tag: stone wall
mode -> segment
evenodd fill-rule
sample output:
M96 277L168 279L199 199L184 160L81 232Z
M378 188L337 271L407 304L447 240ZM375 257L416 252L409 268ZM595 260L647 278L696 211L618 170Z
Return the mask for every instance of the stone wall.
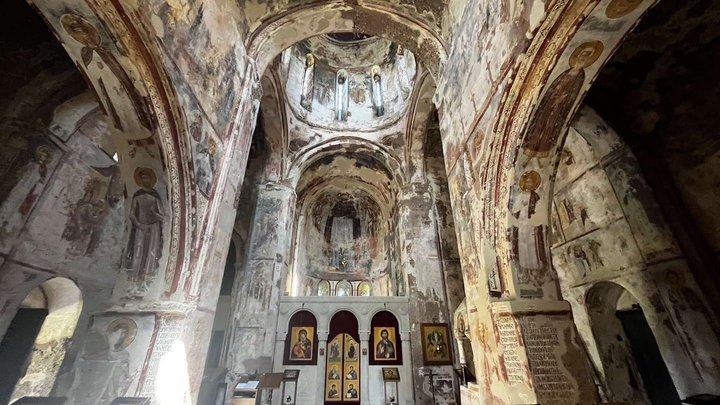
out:
M553 200L553 262L559 278L563 296L572 304L577 326L600 375L600 379L610 400L648 403L626 336L614 313L623 305L619 295L623 290L641 307L648 321L681 398L704 392L717 390L713 361L720 348L717 344L717 324L672 233L669 228L632 152L607 123L589 108L583 108L573 123L562 153Z
M5 144L4 167L2 185L0 252L2 256L0 297L0 336L5 334L5 330L29 292L42 284L47 296L53 292L52 286L62 277L77 285L79 306L62 309L59 303L72 298L72 291L57 291L53 307L38 338L26 377L20 381L16 395L48 395L56 384L63 385L85 336L90 312L104 309L117 276L117 266L122 253L124 232L124 189L103 110L85 84L75 68L52 39L50 44L40 42L16 43L8 58L25 56L29 59L19 65L5 67L9 77L16 78L8 86L8 98L3 98L2 116L0 120ZM33 10L18 10L18 17L22 16Z

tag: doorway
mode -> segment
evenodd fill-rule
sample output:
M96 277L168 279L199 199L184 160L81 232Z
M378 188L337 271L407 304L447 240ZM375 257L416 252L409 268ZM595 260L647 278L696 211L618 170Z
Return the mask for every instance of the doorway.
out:
M603 384L609 401L654 405L680 405L680 399L661 353L654 335L636 298L622 286L612 282L598 282L587 292L586 305L604 376Z
M651 329L641 308L636 305L632 309L616 311L616 315L621 323L630 345L632 353L641 376L648 396L652 405L681 405L680 399Z
M53 389L78 322L82 309L82 295L80 289L72 280L58 277L46 281L32 290L24 299L0 345L0 363L2 367L0 374L0 404L5 404L26 396L36 396L41 397L50 395Z
M0 362L3 366L3 370L0 374L0 404L8 404L17 381L23 376L28 368L33 346L48 313L47 308L20 308L13 319L5 336L0 345Z
M340 404L360 404L360 348L357 318L351 313L347 311L340 311L333 316L330 323L330 332L328 336L325 390L325 405Z

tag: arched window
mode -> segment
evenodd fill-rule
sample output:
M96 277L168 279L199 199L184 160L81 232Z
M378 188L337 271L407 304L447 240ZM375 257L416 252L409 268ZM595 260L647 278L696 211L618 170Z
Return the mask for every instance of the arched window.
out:
M352 285L347 281L343 280L343 281L338 282L336 286L336 293L335 295L339 297L344 296L352 296L353 290Z
M382 90L382 81L380 71L380 67L376 65L372 68L371 72L372 94L372 98L373 108L376 116L380 117L384 115L384 106Z
M347 71L342 69L337 72L336 77L335 111L335 118L339 121L346 121L347 117L349 102L349 92L348 90L349 86L348 79L349 79Z
M301 100L300 102L302 107L309 111L312 111L312 107L314 91L314 73L315 61L314 57L312 53L308 53L306 56L305 68L303 81L302 88Z
M366 280L365 282L361 282L358 286L357 291L357 296L370 296L370 286L369 284Z
M317 346L317 321L314 315L307 311L299 311L291 317L288 323L288 329L285 343L284 360L283 364L288 365L316 365L318 349Z
M306 296L311 296L315 295L314 292L314 283L313 279L307 279L304 284L304 288L303 295Z
M318 296L329 296L330 294L330 285L328 281L326 280L321 280L318 285Z

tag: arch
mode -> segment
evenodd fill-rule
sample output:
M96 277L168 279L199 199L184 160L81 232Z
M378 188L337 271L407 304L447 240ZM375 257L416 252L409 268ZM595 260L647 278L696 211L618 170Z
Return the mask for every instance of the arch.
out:
M44 310L47 314L44 318L35 338L31 353L27 353L26 368L22 370L22 375L17 375L17 382L6 388L15 387L10 398L11 402L25 396L48 396L52 390L69 346L82 311L83 303L82 292L72 280L60 277L56 277L43 282L30 291L21 305L20 311L16 314L16 318L24 316L23 309ZM12 375L12 366L10 362L5 363L7 376ZM5 338L13 340L13 332L9 331ZM2 346L7 347L8 342L4 340Z
M614 401L626 401L632 403L654 403L657 397L653 398L653 394L670 386L679 403L678 395L664 362L660 356L661 365L654 365L652 374L665 377L662 386L645 386L648 382L657 384L657 380L643 381L647 376L636 362L637 356L638 342L627 336L627 321L622 322L619 316L620 312L629 310L642 313L639 303L631 293L619 284L613 282L603 281L595 284L586 291L585 302L589 317L591 329L597 345L608 396ZM644 342L643 346L653 349L659 357L660 352L655 341L651 342ZM644 323L648 330L647 323L643 315L641 320L634 321L640 326ZM664 391L665 398L671 398L673 393ZM650 356L646 354L641 357Z
M358 32L387 38L411 50L423 63L436 78L439 74L439 70L447 56L447 46L439 33L421 20L396 10L391 6L377 4L349 3L337 0L320 4L310 4L294 7L279 13L265 21L252 32L247 38L246 44L249 56L256 61L259 72L264 72L266 68L278 54L295 43L313 36L335 32Z
M330 325L332 321L333 318L338 314L342 312L349 312L357 321L359 326L360 322L360 318L359 315L356 310L348 306L344 305L343 306L337 307L334 309L327 319L329 319L328 320L327 330L330 330Z
M361 138L349 136L339 136L308 148L297 153L290 165L288 171L288 176L293 186L297 188L299 180L304 173L317 162L326 157L344 152L352 152L366 155L384 169L395 186L399 189L405 182L400 163L389 149L383 145ZM377 158L375 155L379 155L382 159Z
M326 361L325 386L325 403L332 403L340 400L346 403L358 403L360 398L359 392L362 379L360 363L360 353L361 347L358 329L359 324L357 316L348 310L341 310L334 313L330 320Z
M353 291L352 284L346 280L341 280L336 284L335 289L335 296L339 297L343 296L344 297L354 296Z
M435 81L427 72L421 73L417 82L413 89L412 102L408 110L409 114L407 121L406 132L406 143L405 166L407 171L404 175L413 182L423 182L425 172L424 151L425 140L427 136L427 128L433 113L438 113L432 100L437 88Z
M293 313L288 322L288 329L286 337L283 365L316 365L318 354L318 325L316 316L311 311L302 309Z
M371 295L369 282L365 281L358 283L356 295L359 296L369 296Z
M568 123L600 68L608 59L622 39L635 25L652 2L637 3L634 8L622 15L609 17L605 12L607 4L588 0L577 0L555 5L548 14L518 67L511 85L505 90L493 129L495 134L492 148L479 177L497 179L482 192L486 211L494 210L498 214L484 216L487 242L495 245L501 253L497 259L510 296L553 299L559 298L557 283L552 272L548 242L554 171L559 160L559 146L563 143ZM572 95L564 95L562 106L555 103L562 88ZM538 130L540 121L549 126L540 136ZM477 119L468 133L477 132ZM498 265L492 261L484 264L488 269ZM549 119L544 115L553 110L553 118ZM464 158L453 163L461 165Z
M131 23L132 19L118 3L108 2L101 8L92 8L86 2L72 1L68 4L41 0L33 0L32 4L45 20L95 93L112 124L110 130L118 149L120 171L127 184L129 197L140 188L133 179L137 169L142 167L154 172L158 183L153 187L164 202L165 220L162 225L166 235L157 274L169 294L180 288L180 278L190 259L186 248L192 233L187 231L187 221L195 203L193 166L188 144L188 126L180 109L180 101L169 85L171 81L164 69L155 62L159 51L142 40L143 34ZM96 68L92 61L98 61L109 68L100 70ZM130 153L133 145L141 145L137 154ZM71 33L71 25L83 34Z
M262 122L268 146L270 150L265 169L266 180L273 181L279 180L287 170L286 166L287 162L288 148L288 127L286 109L287 104L285 94L281 80L276 69L268 69L261 79L261 83L263 94L260 104L263 119Z

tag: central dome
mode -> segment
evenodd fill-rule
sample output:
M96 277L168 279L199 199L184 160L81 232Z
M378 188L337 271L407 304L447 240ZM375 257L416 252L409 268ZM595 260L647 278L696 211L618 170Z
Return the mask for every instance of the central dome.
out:
M340 32L316 36L300 42L285 51L280 62L280 73L286 77L285 86L286 100L296 118L312 126L332 130L367 132L386 127L397 122L404 114L412 91L416 70L414 55L397 44L384 38L361 34ZM342 77L343 91L340 95L344 101L338 105L337 82L339 72ZM344 107L348 109L338 118L337 110Z

